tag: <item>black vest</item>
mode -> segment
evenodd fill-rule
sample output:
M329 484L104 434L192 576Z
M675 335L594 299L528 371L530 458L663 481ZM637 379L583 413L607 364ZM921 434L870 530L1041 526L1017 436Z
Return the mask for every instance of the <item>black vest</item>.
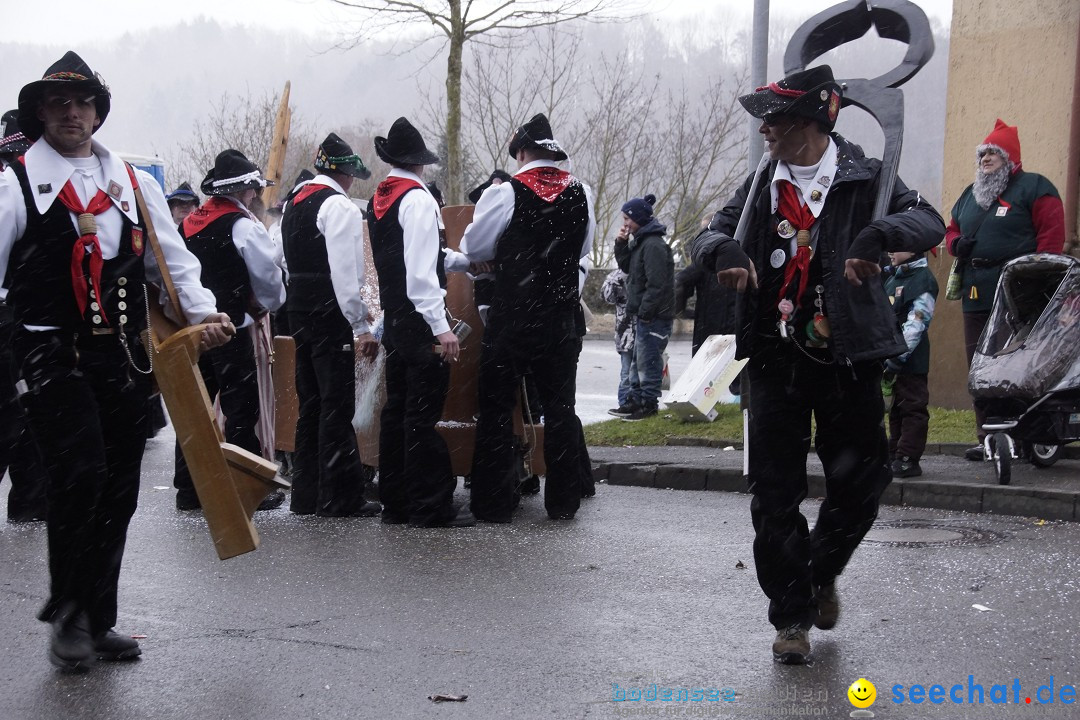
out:
M185 239L189 250L197 257L201 264L201 283L214 294L219 312L226 312L235 326L240 326L243 322L253 293L247 268L232 239L232 226L244 214L238 210L221 215L191 237L185 237L183 222L179 228L181 237Z
M287 302L289 311L335 315L348 324L339 307L331 279L331 271L325 237L317 228L318 213L326 200L340 193L328 186L314 192L299 203L294 202L297 192L291 193L286 201L286 210L282 220L282 240L284 254L288 268Z
M146 328L145 277L142 253L144 246L144 221L140 214L137 227L123 213L121 235L117 257L104 261L100 283L102 298L96 298L90 279L88 253L84 262L88 293L85 316L80 316L72 285L71 268L72 249L79 236L66 207L57 198L44 215L37 212L25 168L20 161L11 165L20 183L27 212L27 225L22 237L15 242L10 253L8 272L8 302L19 325L52 326L75 332L98 328L123 326L129 334ZM135 251L132 241L134 228L138 237L139 252Z
M491 314L498 317L502 323L533 325L547 317L577 312L579 305L578 279L580 256L587 232L589 219L587 198L582 183L575 181L552 203L546 202L519 180L513 178L515 205L512 219L497 244L495 260L496 274Z
M398 336L402 333L410 333L426 342L433 337L429 326L407 295L403 232L398 217L402 200L411 192L422 189L417 187L404 192L385 213L381 219L376 219L373 211L369 211L368 219L373 259L378 275L381 307L384 313L384 326L387 332ZM447 284L441 247L436 269L440 287L445 288ZM438 242L434 237L431 242Z

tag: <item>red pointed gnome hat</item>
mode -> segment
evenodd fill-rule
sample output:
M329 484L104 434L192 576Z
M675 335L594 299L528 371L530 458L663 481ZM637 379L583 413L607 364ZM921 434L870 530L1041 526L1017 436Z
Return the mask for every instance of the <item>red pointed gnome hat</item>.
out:
M988 135L978 149L979 157L989 149L998 149L1004 152L1005 159L1010 162L1013 170L1021 166L1021 150L1017 127L1008 125L998 117L993 131Z

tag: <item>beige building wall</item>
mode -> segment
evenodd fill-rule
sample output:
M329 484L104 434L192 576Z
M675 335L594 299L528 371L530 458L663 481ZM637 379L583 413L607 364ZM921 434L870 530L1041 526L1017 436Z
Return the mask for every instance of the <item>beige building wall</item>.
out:
M998 116L1009 125L1018 125L1023 168L1047 176L1060 191L1066 210L1066 246L1076 254L1080 144L1080 0L954 0L951 30L944 155L942 215L948 225L952 205L974 176L976 147L990 133ZM967 373L960 302L944 300L946 281L952 258L946 253L930 262L941 285L937 311L931 326L933 361L929 379L932 405L957 408L971 407L966 388Z

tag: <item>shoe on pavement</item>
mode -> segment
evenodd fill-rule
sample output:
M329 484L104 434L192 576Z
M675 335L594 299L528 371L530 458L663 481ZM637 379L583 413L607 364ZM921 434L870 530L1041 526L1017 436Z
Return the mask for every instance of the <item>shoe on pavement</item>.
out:
M88 618L84 612L69 611L69 612L57 615L52 624L53 629L50 641L49 656L50 662L62 671L74 673L86 672L92 665L96 658L94 645L90 634Z
M616 408L608 409L608 414L616 417L625 418L632 414L636 408L634 405L627 403L628 404L623 404Z
M281 490L274 490L265 497L256 508L256 511L266 511L273 510L281 506L284 502L286 498L285 493Z
M452 528L471 527L476 525L477 520L467 507L454 507L452 515L445 519L432 521L422 521L418 522L414 521L409 522L410 527L423 528Z
M917 477L922 475L922 471L918 459L914 459L908 456L899 456L892 462L892 473L895 478Z
M98 659L109 661L123 661L132 660L141 655L141 650L137 641L132 638L120 635L111 629L93 637L93 649Z
M825 631L831 629L836 625L840 612L841 606L834 582L826 585L814 586L814 594L817 605L817 616L814 621L814 626Z
M197 495L193 489L189 491L178 491L176 497L176 509L179 511L192 511L201 509L201 503Z
M964 458L969 461L981 461L985 460L985 453L983 445L978 445L967 449L964 453Z
M639 421L649 417L657 415L658 411L657 407L640 407L635 409L630 415L621 418L626 421Z
M799 665L806 664L809 658L810 650L809 631L798 625L793 625L788 627L779 629L772 646L774 660L783 664L792 665Z
M528 477L520 483L519 488L520 495L534 495L540 493L541 489L541 485L539 476L534 474Z

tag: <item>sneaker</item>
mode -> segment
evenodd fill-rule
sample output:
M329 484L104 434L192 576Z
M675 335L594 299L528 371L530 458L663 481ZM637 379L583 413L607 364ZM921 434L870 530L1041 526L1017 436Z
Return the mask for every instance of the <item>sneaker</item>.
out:
M908 456L898 456L892 463L891 467L894 478L904 478L922 476L922 471L918 459L914 459Z
M817 616L814 621L814 626L825 631L831 629L836 625L840 613L841 605L836 591L835 582L824 585L815 586L813 590L817 605Z
M985 460L984 448L981 444L968 449L964 453L964 458L969 461L981 461Z
M535 495L540 493L541 489L541 483L538 475L533 474L521 482L519 486L519 492L523 495Z
M608 414L616 417L623 418L627 417L633 413L636 408L634 405L628 403L620 405L618 408L614 408L607 410Z
M141 650L137 641L132 638L119 635L114 630L109 630L94 636L93 641L93 649L98 659L109 661L122 661L131 660L141 655Z
M807 663L810 653L810 644L808 631L797 624L778 630L777 634L772 646L774 660L783 664L794 665L799 665Z
M635 409L631 414L622 418L624 421L638 421L657 415L658 411L656 407L641 407Z

